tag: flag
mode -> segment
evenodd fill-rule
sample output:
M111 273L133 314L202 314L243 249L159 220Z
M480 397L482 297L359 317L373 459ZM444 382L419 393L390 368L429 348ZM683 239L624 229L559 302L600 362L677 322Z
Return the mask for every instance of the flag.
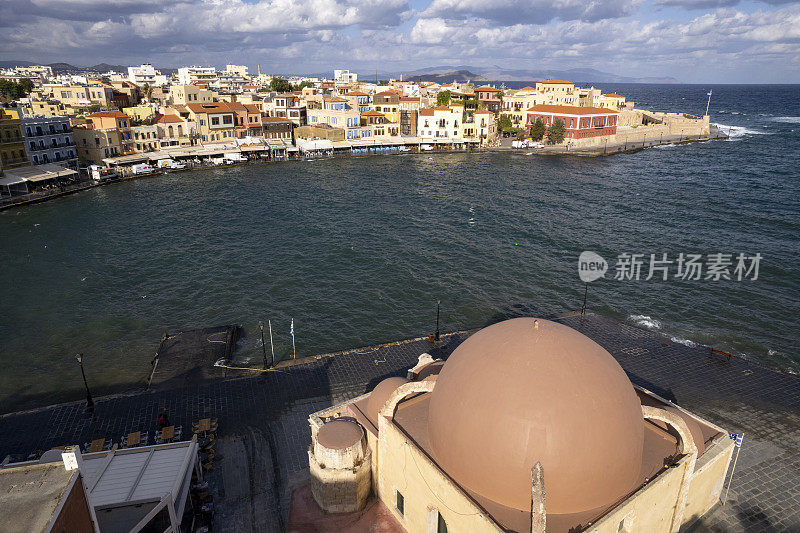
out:
M738 449L739 448L741 447L743 438L743 434L731 433L729 433L729 438L735 441L735 445Z
M709 96L713 95L712 94L712 91L708 91L710 92L706 94Z
M294 338L294 326L293 319L292 317L290 329L290 333Z

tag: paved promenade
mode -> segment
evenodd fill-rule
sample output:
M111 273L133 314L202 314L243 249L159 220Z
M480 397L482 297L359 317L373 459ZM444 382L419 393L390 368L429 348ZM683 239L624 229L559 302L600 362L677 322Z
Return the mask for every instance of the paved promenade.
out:
M24 454L58 445L87 442L100 436L117 439L133 430L155 430L158 411L167 406L173 422L188 431L192 421L207 416L220 418L220 433L228 450L242 449L248 461L231 461L224 451L220 467L214 470L215 481L229 487L217 492L218 516L235 519L241 530L282 531L290 490L307 480L308 414L338 401L367 392L384 377L404 374L424 351L445 358L470 334L466 331L442 336L442 345L430 351L427 340L420 339L349 351L272 372L236 377L182 388L97 399L94 419L85 413L83 402L66 404L0 417L0 458L8 453ZM596 340L615 356L635 384L643 386L733 432L744 433L744 442L727 504L716 509L695 528L701 531L800 531L800 377L775 372L747 362L708 354L708 349L675 343L662 335L591 314L583 322L577 315L557 319ZM255 494L237 494L232 479L240 476L247 470Z

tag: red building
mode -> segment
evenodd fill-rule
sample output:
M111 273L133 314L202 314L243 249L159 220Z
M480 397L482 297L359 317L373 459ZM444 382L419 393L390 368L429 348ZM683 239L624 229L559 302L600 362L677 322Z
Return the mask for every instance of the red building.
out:
M619 112L605 108L555 105L542 104L531 107L527 112L526 131L530 133L530 128L537 118L541 118L547 129L557 120L563 121L565 126L565 139L575 139L616 134Z

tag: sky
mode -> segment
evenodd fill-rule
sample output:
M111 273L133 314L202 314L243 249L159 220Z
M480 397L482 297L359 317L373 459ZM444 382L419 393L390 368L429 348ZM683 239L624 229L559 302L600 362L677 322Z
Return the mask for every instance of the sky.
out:
M428 67L465 65L514 69L551 69L590 68L629 77L672 77L684 83L800 83L800 1L785 0L266 0L0 0L0 60L25 60L41 63L65 62L85 66L103 63L130 65L146 62L169 69L192 64L223 66L227 63L248 65L253 72L259 63L264 74L324 73L340 67L358 72L408 72Z

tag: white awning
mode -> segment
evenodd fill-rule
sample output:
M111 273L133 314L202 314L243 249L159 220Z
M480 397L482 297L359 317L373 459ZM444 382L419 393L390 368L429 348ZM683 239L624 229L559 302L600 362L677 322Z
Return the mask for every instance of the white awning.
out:
M332 150L333 146L331 141L323 139L318 140L298 140L298 146L299 150L304 152L317 151L323 151Z
M0 186L8 186L20 184L25 183L26 179L15 177L5 177L0 179Z

